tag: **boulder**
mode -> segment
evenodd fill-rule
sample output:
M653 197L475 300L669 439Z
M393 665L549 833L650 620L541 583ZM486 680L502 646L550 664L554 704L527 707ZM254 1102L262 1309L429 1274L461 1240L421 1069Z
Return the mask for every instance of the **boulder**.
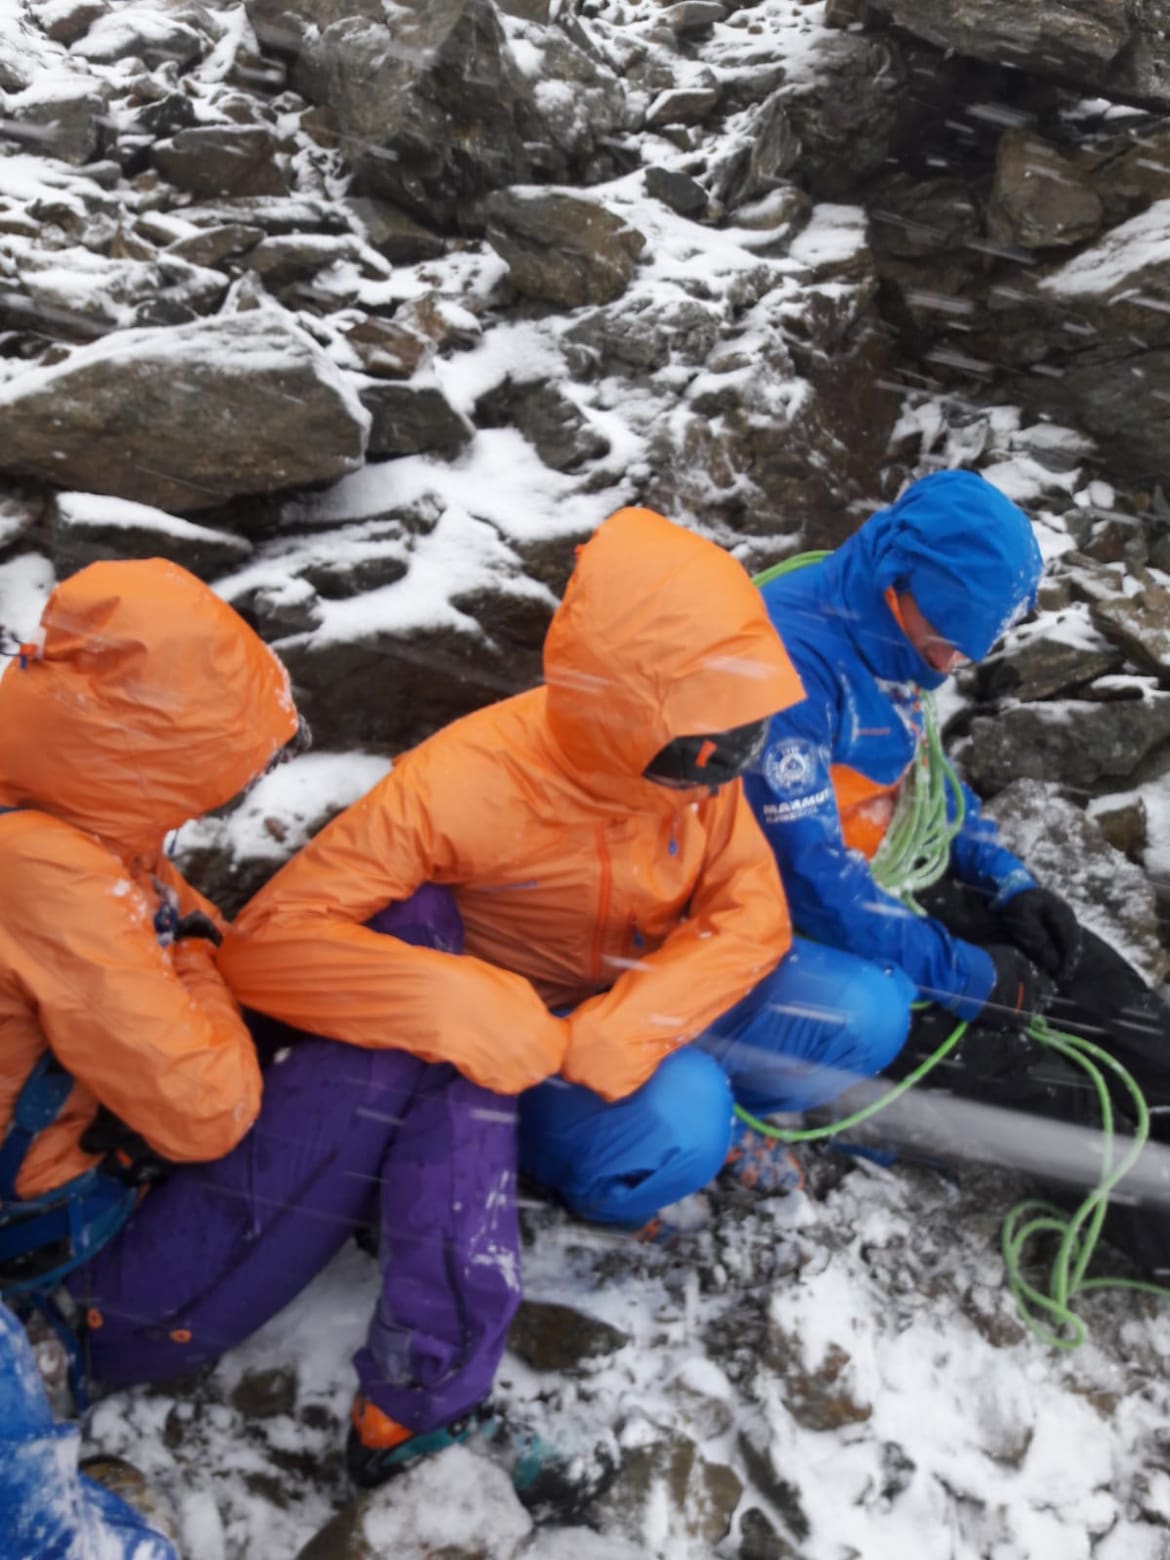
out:
M572 397L553 383L543 382L518 386L505 382L475 404L475 419L480 426L513 425L534 445L544 464L557 471L572 470L589 460L600 458L609 453L611 443L588 419Z
M87 164L97 156L102 137L102 122L108 110L108 88L89 77L66 78L35 85L9 97L3 106L5 135L17 140L26 140L38 154L75 165Z
M997 152L995 176L988 213L988 230L993 238L1025 250L1070 247L1093 237L1104 223L1104 204L1087 175L1053 145L1024 129L1011 129L1001 135Z
M1005 647L985 659L970 675L977 698L985 702L1007 697L1022 701L1033 701L1068 695L1099 677L1120 670L1125 658L1120 651L1095 632L1089 621L1089 609L1081 603L1014 634Z
M141 325L185 324L218 308L227 293L228 281L220 272L195 265L177 256L157 255L151 260L108 258L80 245L57 250L35 251L20 258L18 275L21 291L6 294L2 307L10 313L22 308L26 320L35 321L48 336L87 340L114 330Z
M1092 621L1104 637L1119 647L1129 661L1140 669L1158 677L1164 685L1170 684L1170 590L1157 584L1150 584L1130 595L1119 595L1092 604L1089 609Z
M590 1509L590 1522L604 1533L629 1542L643 1541L649 1512L654 1506L669 1520L671 1539L660 1552L688 1553L702 1545L701 1553L713 1553L730 1531L731 1521L745 1486L730 1466L706 1461L690 1438L678 1432L624 1450L621 1468L609 1489ZM665 1507L658 1504L663 1486L666 1494Z
M685 216L696 216L705 210L708 198L705 188L696 180L687 175L659 166L651 166L645 172L645 186L647 193L660 201L678 214Z
M1155 691L1134 679L1117 691L1132 695L1109 703L1074 698L1051 703L1018 704L991 715L977 715L970 724L970 746L963 751L963 764L976 787L982 791L995 792L1022 778L1088 789L1104 783L1128 780L1147 756L1170 738L1170 695Z
M96 18L83 37L72 45L71 54L96 64L111 65L124 60L138 59L151 68L172 62L180 68L193 64L210 50L215 29L205 9L194 0L183 0L165 5L146 0L146 3L133 3L112 7Z
M236 125L202 125L179 131L171 140L157 142L152 151L157 168L170 183L200 199L243 196L279 196L289 193L289 184L278 156L278 144L272 132L264 126Z
M370 197L353 196L346 202L363 227L369 245L393 264L409 264L417 261L437 258L446 252L446 241L405 212L386 201Z
M361 466L370 422L355 393L321 348L283 314L259 311L167 329L124 330L80 349L58 366L19 373L0 387L0 416L5 430L0 469L32 475L89 492L110 494L182 513L213 507L232 497L332 480Z
M261 42L292 54L292 86L327 111L339 135L343 154L355 171L357 193L384 197L429 225L452 226L463 203L487 190L527 178L531 171L527 140L519 127L521 103L528 91L509 54L499 18L490 0L403 0L389 9L379 4L339 5L333 0L311 0L293 7L267 0L248 0L248 11Z
M1150 0L1138 6L1131 0L963 0L874 0L874 7L902 27L942 49L1037 75L1071 82L1110 95L1135 98L1155 106L1170 106L1170 63L1163 43L1170 10L1165 0Z
M509 1333L507 1346L535 1370L580 1373L582 1366L593 1360L608 1358L629 1342L628 1336L609 1324L566 1305L525 1299L521 1302Z
M485 1457L456 1444L437 1456L424 1458L385 1487L360 1495L299 1551L298 1560L373 1560L390 1555L402 1560L514 1560L533 1526L519 1501L506 1471Z
M371 419L367 449L368 457L378 459L432 451L450 458L474 437L475 427L451 406L437 382L423 373L408 383L363 377L355 380L361 402Z
M1020 856L1042 885L1051 886L1069 900L1084 923L1116 947L1153 984L1161 983L1170 967L1170 956L1160 943L1154 890L1144 873L1109 843L1097 822L1064 798L1058 785L1023 779L1011 785L985 807L1008 848Z
M92 562L110 558L166 557L208 581L243 565L253 552L250 544L243 539L223 531L175 517L156 508L100 494L68 492L59 494L50 502L48 519L50 550L57 579L63 579Z
M508 264L513 285L525 296L565 309L609 302L624 293L634 274L637 258L645 245L645 237L621 218L595 202L564 194L539 191L500 190L487 197L481 206L488 240Z

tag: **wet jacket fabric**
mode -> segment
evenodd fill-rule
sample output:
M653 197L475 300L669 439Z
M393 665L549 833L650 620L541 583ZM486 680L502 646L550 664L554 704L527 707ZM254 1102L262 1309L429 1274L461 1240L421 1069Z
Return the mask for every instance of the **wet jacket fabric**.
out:
M221 951L220 964L242 1002L294 1025L362 1046L403 1048L429 1061L450 1061L474 1082L513 1094L556 1072L616 1099L639 1087L667 1053L691 1039L774 966L790 943L790 927L776 868L737 783L716 792L669 789L642 778L645 765L674 737L714 732L759 719L801 697L800 684L745 571L723 551L648 510L626 509L607 520L584 547L544 644L545 685L474 713L441 731L397 761L390 774L306 847L247 905ZM428 880L451 887L465 927L466 957L395 943L363 925L390 901L402 901Z
M196 1161L222 1156L243 1136L259 1108L260 1081L252 1043L206 940L170 941L173 918L198 909L215 919L215 909L188 885L162 851L167 831L234 796L296 731L296 716L283 666L233 611L188 572L163 560L93 564L59 586L46 603L38 642L0 678L0 804L14 809L0 820L0 1134L23 1084L47 1046L76 1081L58 1121L36 1135L16 1185L23 1198L54 1188L98 1161L77 1142L102 1103L169 1160Z
M911 914L875 884L868 862L891 816L890 793L908 769L920 736L919 689L938 687L945 679L926 664L903 632L886 596L891 590L911 592L926 619L972 660L979 660L1033 600L1043 564L1026 515L984 480L969 472L944 472L922 479L824 561L775 580L763 588L764 599L805 686L807 699L774 717L761 767L745 781L750 800L776 854L796 928L807 937L903 968L922 992L964 1017L974 1017L995 983L991 960L983 950L953 937L939 922ZM974 794L965 787L966 819L951 852L955 875L993 895L1030 886L1033 881L1020 861L1000 845Z

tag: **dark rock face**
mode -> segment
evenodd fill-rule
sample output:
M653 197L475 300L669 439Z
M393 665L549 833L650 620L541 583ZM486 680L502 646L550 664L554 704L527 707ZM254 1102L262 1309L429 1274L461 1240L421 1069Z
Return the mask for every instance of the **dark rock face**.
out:
M357 381L361 404L372 416L367 451L370 458L384 458L431 451L451 457L474 436L474 426L453 409L437 385L414 382L399 385L379 378Z
M875 7L896 23L939 47L1039 75L1068 80L1163 106L1170 105L1170 68L1161 39L1170 16L1163 0L1140 6L1129 0L1048 0L1041 5L1028 0L875 0Z
M509 1332L508 1347L536 1370L579 1372L581 1366L592 1360L609 1357L629 1341L625 1334L608 1324L565 1305L529 1300L523 1300Z
M55 369L13 378L0 393L5 435L2 467L95 493L109 493L182 513L212 507L234 494L267 492L335 478L361 465L368 428L366 415L338 372L312 340L282 317L256 313L173 328L127 332L82 349Z
M996 716L979 716L971 723L971 748L965 762L973 781L982 790L997 791L1019 777L1087 788L1128 780L1146 758L1170 738L1170 695L1136 688L1137 697L1125 697L1115 703L1071 699L1058 705L1023 704L1000 711Z
M181 130L169 141L159 142L154 149L154 160L162 174L175 186L203 199L224 196L271 196L288 194L289 186L277 157L277 142L271 131L262 126L201 126Z

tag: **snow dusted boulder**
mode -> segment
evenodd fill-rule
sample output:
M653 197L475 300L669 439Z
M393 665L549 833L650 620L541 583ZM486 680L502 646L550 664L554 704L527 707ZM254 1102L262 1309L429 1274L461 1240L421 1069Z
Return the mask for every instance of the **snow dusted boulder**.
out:
M981 790L997 792L1018 779L1041 780L1090 790L1099 784L1129 781L1144 761L1170 739L1170 696L1151 687L1138 677L1101 678L1094 686L1095 697L1012 705L993 715L977 715L971 722L969 747L963 751L963 763L973 783Z
M228 291L228 279L218 271L193 264L177 256L158 256L149 260L105 257L80 244L65 248L27 252L19 238L6 241L0 236L0 257L12 253L16 286L4 293L0 314L16 325L32 325L52 337L87 340L115 329L139 326L185 324L218 308Z
M372 1560L391 1555L397 1560L427 1560L440 1554L452 1560L514 1560L533 1525L518 1499L507 1473L489 1459L456 1445L437 1456L425 1459L384 1488L357 1498L301 1550L298 1560Z
M55 575L60 580L95 561L113 558L166 557L208 581L244 564L252 553L251 545L240 537L176 517L152 507L104 495L85 493L62 493L51 502L49 512L49 535Z
M488 189L524 178L531 168L518 124L518 104L527 91L508 51L500 20L489 0L405 0L385 8L381 4L339 5L333 0L291 4L284 0L248 0L248 13L262 45L293 55L292 85L324 110L340 133L343 153L357 174L362 193L385 196L431 225L448 226L461 202Z
M1160 945L1154 890L1144 873L1108 842L1098 823L1060 795L1059 787L1030 780L1013 783L984 809L995 820L1005 844L1025 861L1040 883L1062 893L1076 909L1083 923L1108 941L1152 984L1160 984L1170 967L1170 954Z
M1136 98L1157 107L1170 106L1170 64L1163 39L1170 20L1170 6L1163 0L1042 0L882 0L874 0L874 6L901 26L945 50L1016 69L1081 84L1111 95Z
M96 64L111 64L137 58L151 68L172 61L182 67L201 59L210 49L217 30L206 9L195 0L148 0L144 3L117 6L100 16L70 51L75 55Z
M633 277L638 257L646 243L644 235L596 202L539 190L500 190L489 196L482 206L488 240L508 264L513 285L525 296L563 308L607 303L623 294Z
M277 141L271 130L261 125L203 125L180 130L172 139L158 143L152 153L156 165L170 183L200 198L287 195L288 181L277 154Z
M171 329L148 328L119 332L77 351L63 363L18 374L0 389L0 420L4 425L1 468L96 493L110 494L181 513L213 507L237 496L330 481L362 465L370 421L348 380L315 342L280 312L260 310Z

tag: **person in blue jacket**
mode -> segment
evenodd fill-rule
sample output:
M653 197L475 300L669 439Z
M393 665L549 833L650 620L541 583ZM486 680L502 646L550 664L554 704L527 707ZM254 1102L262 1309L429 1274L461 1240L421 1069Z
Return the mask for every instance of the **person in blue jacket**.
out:
M78 1469L79 1430L73 1422L55 1423L27 1336L14 1315L0 1302L0 1560L178 1560L174 1546L116 1494L84 1476Z
M1083 928L1063 898L1038 884L1022 861L1003 846L970 787L962 786L963 815L943 880L921 899L922 915L879 886L872 864L923 736L922 690L937 690L958 665L983 659L1009 627L1033 607L1043 563L1026 514L971 471L945 471L915 481L891 507L873 516L832 555L764 583L764 601L805 687L806 699L772 718L762 759L744 781L749 800L776 856L796 931L804 937L909 976L917 998L931 1003L950 1027L954 1018L973 1021L973 1030L947 1069L948 1090L1073 1120L1086 1120L1082 1080L1053 1081L1052 1061L1021 1035L1033 1015L1050 1001L1057 1005L1061 1025L1102 1037L1154 1098L1170 1098L1170 1037L1165 1010L1123 958ZM812 1090L807 1081L787 1100L773 1096L773 1110L801 1109L833 1099L848 1082L890 1068L887 1014L872 1058L854 1052L851 1079L827 1069ZM910 1043L892 1071L918 1058L940 1038L936 1023L930 1045ZM888 1004L906 1003L906 987L883 987Z

